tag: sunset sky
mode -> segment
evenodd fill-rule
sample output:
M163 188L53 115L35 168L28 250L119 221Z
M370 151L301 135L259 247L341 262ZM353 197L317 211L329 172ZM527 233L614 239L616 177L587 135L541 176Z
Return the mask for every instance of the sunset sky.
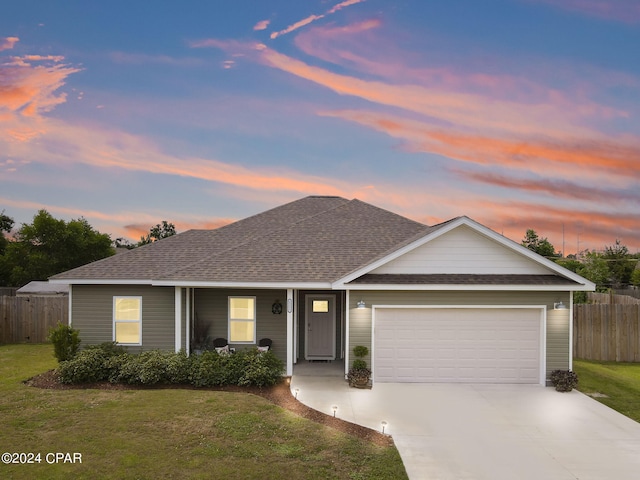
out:
M134 240L162 219L175 223L179 230L215 227L311 194L357 198L431 225L464 214L518 242L531 227L561 250L568 254L587 248L601 249L619 239L633 252L640 251L640 2L636 0L316 0L169 2L20 0L3 4L0 20L0 209L20 223L29 222L40 207L65 220L83 216L99 231Z

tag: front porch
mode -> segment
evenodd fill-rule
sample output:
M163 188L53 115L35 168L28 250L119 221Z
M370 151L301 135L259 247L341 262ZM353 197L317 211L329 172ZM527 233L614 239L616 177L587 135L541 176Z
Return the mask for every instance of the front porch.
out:
M272 352L285 363L287 376L293 375L295 367L297 375L333 375L345 377L346 326L345 291L277 289L254 289L199 287L188 288L176 287L176 334L176 351L184 347L187 353L212 349L215 339L226 339L230 348L238 350L255 347L262 338L272 339Z

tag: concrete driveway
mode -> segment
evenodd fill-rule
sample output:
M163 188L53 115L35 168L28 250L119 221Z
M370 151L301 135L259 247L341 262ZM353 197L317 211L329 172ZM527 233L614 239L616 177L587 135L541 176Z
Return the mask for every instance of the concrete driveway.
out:
M305 404L331 415L335 404L337 417L378 430L382 428L381 421L386 421L385 432L392 435L411 479L453 480L476 479L499 480L563 480L567 479L594 480L635 480L640 478L640 425L579 392L559 393L551 388L528 385L400 384L376 384L372 390L350 389L342 378L293 375L291 386L292 392Z

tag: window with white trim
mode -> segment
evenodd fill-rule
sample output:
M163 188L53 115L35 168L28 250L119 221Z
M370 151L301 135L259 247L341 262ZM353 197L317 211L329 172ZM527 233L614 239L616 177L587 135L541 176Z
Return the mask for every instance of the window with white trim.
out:
M228 329L229 343L256 343L256 297L229 297L229 314Z
M117 343L123 345L142 345L141 333L142 313L142 297L120 296L113 296L113 340Z

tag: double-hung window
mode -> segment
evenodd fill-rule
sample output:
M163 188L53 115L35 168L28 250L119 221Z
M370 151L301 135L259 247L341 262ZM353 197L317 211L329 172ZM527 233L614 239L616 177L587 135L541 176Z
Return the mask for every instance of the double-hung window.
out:
M117 343L123 345L142 345L141 331L142 315L142 297L122 296L115 296L113 299L113 340Z
M229 320L228 325L229 343L255 343L256 333L256 297L229 297Z

